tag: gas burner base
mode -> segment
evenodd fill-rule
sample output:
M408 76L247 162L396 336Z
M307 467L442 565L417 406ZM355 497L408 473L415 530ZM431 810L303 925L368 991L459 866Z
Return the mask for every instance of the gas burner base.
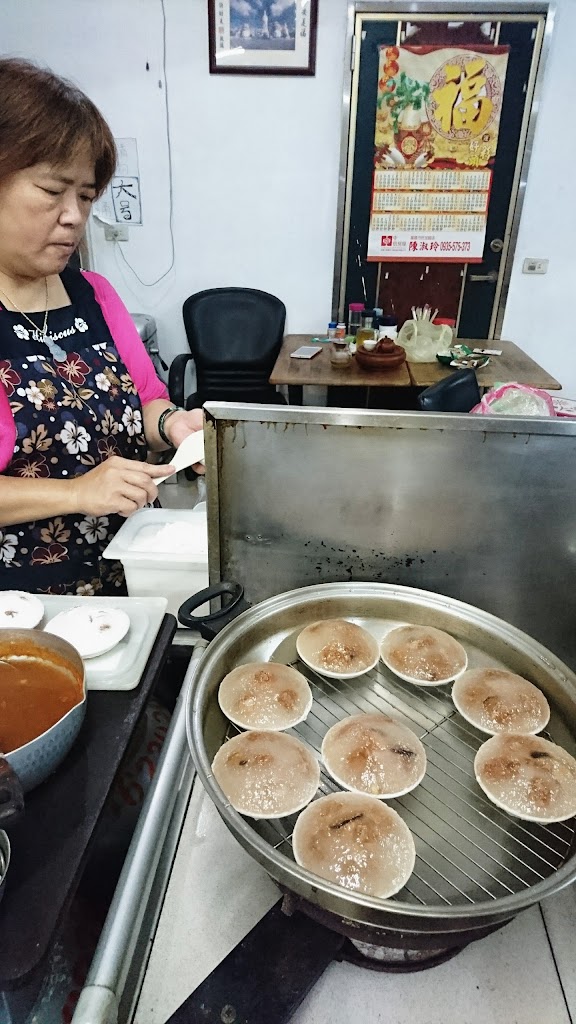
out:
M507 922L500 922L470 931L446 932L413 931L406 933L368 924L359 925L352 921L340 917L322 907L279 887L283 893L282 910L288 917L299 912L345 938L338 957L370 969L395 972L425 970L441 964L451 959L473 942L483 938L504 926Z
M362 968L382 973L414 973L434 968L452 959L460 953L466 946L462 945L440 950L414 950L380 946L346 938L335 959L353 964Z

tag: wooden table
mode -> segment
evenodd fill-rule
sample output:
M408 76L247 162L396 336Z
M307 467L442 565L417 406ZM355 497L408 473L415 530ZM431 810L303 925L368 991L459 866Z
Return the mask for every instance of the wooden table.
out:
M315 344L313 334L285 335L281 349L269 379L272 385L288 385L290 403L302 404L302 387L310 385L333 387L352 386L366 387L424 388L436 383L454 371L453 367L446 366L436 361L432 363L416 363L408 362L388 371L365 371L353 359L348 368L334 369L329 360L329 344L322 342L322 352L310 360L293 359L290 354L301 345ZM469 347L488 347L502 350L502 356L492 356L487 366L476 371L480 390L492 387L497 383L511 381L548 390L560 390L562 385L511 341L463 341Z
M269 380L272 385L288 385L290 404L302 404L302 387L311 385L333 387L353 386L369 388L374 387L410 387L412 383L406 362L387 371L364 371L354 358L346 368L335 369L330 362L330 344L318 342L322 347L322 351L311 359L291 359L291 353L302 345L315 344L312 335L286 335Z
M502 350L502 356L491 356L488 365L475 371L480 389L489 388L500 382L517 382L526 385L547 390L561 390L562 385L538 364L512 342L500 340L483 341L458 339L459 343L466 344L469 348L480 347L492 348ZM454 372L454 368L435 361L431 363L408 363L412 384L417 387L427 387L440 381L450 373Z

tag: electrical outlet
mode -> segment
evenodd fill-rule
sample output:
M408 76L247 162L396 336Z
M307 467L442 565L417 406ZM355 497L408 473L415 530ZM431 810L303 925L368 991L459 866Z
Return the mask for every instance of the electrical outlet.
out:
M128 226L122 225L105 225L104 232L106 241L118 242L123 241L125 242L129 240L129 230Z
M548 267L549 263L548 259L539 259L529 258L524 260L522 271L525 274L540 275L545 275L548 271Z

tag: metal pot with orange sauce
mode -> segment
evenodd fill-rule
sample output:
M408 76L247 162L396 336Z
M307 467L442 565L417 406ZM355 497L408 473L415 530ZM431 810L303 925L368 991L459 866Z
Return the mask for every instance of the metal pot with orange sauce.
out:
M83 660L72 645L54 635L31 629L1 629L0 634L0 756L6 760L18 778L24 792L30 791L54 771L70 750L80 730L86 711L86 686Z

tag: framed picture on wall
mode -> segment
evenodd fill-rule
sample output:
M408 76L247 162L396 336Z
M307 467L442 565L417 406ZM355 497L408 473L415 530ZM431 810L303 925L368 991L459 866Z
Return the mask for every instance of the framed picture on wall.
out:
M315 75L318 0L209 0L210 73L281 75Z

